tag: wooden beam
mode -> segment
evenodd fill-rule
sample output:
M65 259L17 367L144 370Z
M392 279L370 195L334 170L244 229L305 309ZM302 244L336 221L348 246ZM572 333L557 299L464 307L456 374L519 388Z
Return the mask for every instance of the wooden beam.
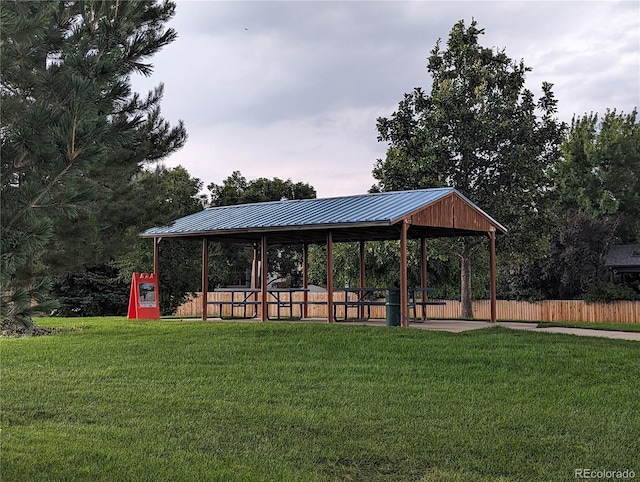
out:
M161 239L162 238L156 237L153 238L154 243L153 248L153 272L155 275L157 280L159 281L159 243Z
M260 278L261 284L261 321L266 322L268 319L268 302L267 295L268 297L267 286L268 282L267 278L268 274L267 245L267 236L262 234L261 243L261 274Z
M421 288L427 288L428 281L427 276L427 264L426 243L426 239L423 237L421 237L421 248L420 252L421 262ZM427 300L427 292L422 290L421 295L421 300L424 304ZM426 320L426 315L425 304L421 308L421 316L422 320Z
M204 236L202 246L202 276L201 280L202 298L202 320L207 321L208 301L208 239Z
M308 243L305 242L303 245L303 277L302 281L303 285L303 301L304 299L302 318L308 318L308 264Z
M254 242L253 247L252 270L251 274L250 287L256 289L254 288L258 288L259 270L259 245Z
M492 227L488 234L489 234L490 244L490 291L490 299L491 321L492 323L496 323L497 319L496 294L496 252L495 235L496 231L494 227Z
M400 310L401 326L408 327L408 292L407 269L407 233L409 225L408 220L402 220L400 243Z
M360 277L359 278L360 288L365 287L366 280L365 263L365 241L360 239L359 247L360 261L359 266L360 274L359 272ZM364 320L365 314L365 306L359 306L359 317ZM359 295L361 299L365 293L361 291Z
M251 287L253 289L258 289L259 271L259 266L260 266L258 257L259 253L259 247L257 243L253 243L253 259L252 264ZM254 292L252 297L253 301L258 302L258 293Z
M153 271L156 281L158 287L158 291L156 294L156 302L159 309L160 307L160 293L159 264L159 244L162 238L158 237L154 237L153 256Z
M327 234L326 248L327 252L327 313L328 323L333 323L334 320L333 315L333 239L332 232L330 229Z

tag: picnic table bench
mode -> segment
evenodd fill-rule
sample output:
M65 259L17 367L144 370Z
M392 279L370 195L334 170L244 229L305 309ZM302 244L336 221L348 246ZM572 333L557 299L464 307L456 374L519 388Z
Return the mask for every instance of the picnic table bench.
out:
M277 312L276 319L283 319L281 315L281 309L288 310L289 314L288 319L302 319L303 315L303 307L305 304L305 300L294 300L293 297L294 293L304 293L310 290L307 288L272 288L267 290L269 295L274 299L269 298L267 304L269 306L276 306ZM299 317L294 316L294 306L299 306ZM289 293L287 297L282 298L281 295ZM271 320L272 319L267 313L267 318Z
M344 307L344 313L343 320L347 320L351 310L357 309L354 319L371 319L372 307L379 306L387 306L387 299L381 299L380 293L398 292L398 288L355 287L353 288L339 288L345 293L344 300L333 300L333 314L335 320L339 320L338 313L338 307ZM218 316L222 319L231 319L236 318L249 319L258 317L261 302L258 298L259 288L236 287L232 288L216 288L214 292L230 293L230 299L224 300L210 300L208 304L218 306ZM271 316L268 309L267 319L301 319L304 315L304 306L312 304L327 304L327 301L313 301L306 299L294 299L294 293L305 293L310 290L304 288L268 288L267 306L276 306L276 317ZM431 305L444 305L446 301L434 299L428 299L422 294L435 291L435 288L409 288L408 293L408 308L411 321L426 321L425 307ZM230 307L228 316L224 316L224 306ZM418 315L418 307L422 307L419 320Z
M244 318L247 319L258 317L259 313L258 307L261 306L261 301L257 299L257 295L263 291L259 288L239 287L231 288L216 288L214 292L230 293L230 300L212 300L207 302L208 304L218 306L218 316L222 319ZM267 319L289 319L302 318L304 304L314 303L303 300L295 300L292 294L300 292L307 292L310 290L303 288L268 288L267 306L276 306L276 317L274 318L267 315ZM230 316L224 316L223 306L230 307ZM299 307L299 316L295 316L294 307ZM236 315L235 309L240 309L241 313ZM288 313L283 314L283 310Z
M371 319L371 306L386 306L386 301L374 296L376 292L386 292L388 288L359 287L355 288L346 287L338 289L346 294L344 300L333 300L334 319L338 321L337 311L338 307L344 307L344 320L349 319L349 308L357 308L358 319L362 317L360 307L366 308L366 317L363 319ZM354 296L350 297L350 294L356 295L354 300Z
M447 303L443 300L426 298L423 294L436 291L436 288L424 287L415 287L409 289L409 300L408 304L409 310L413 312L413 317L410 317L411 321L417 322L426 321L426 314L425 307L431 305L444 305ZM422 308L421 315L420 321L417 316L417 308L419 306ZM415 295L419 293L421 295L419 299Z
M387 306L387 300L375 295L377 293L399 292L398 288L362 287L355 287L353 288L341 288L340 291L344 291L346 299L334 301L334 319L338 320L337 311L337 307L344 307L344 320L349 319L349 311L352 307L358 309L358 318L363 318L367 320L371 318L371 308L375 306ZM433 292L437 289L429 287L421 288L417 287L408 289L408 306L409 312L414 314L409 318L413 321L418 321L417 310L418 306L422 308L421 316L421 320L426 320L426 316L425 307L431 305L446 305L444 300L428 299L421 294ZM360 309L361 307L366 308L366 314ZM420 298L416 298L417 293L421 295ZM356 295L350 297L350 294Z
M260 289L244 287L238 287L236 288L216 288L214 292L230 293L230 300L215 300L206 302L210 305L216 305L219 307L218 316L222 319L244 318L246 319L258 317L258 307L262 304L257 298L257 293L260 293ZM230 306L230 316L226 317L223 314L223 306ZM242 309L242 315L238 316L234 315L236 307ZM236 294L240 295L236 299ZM253 309L248 312L251 308Z

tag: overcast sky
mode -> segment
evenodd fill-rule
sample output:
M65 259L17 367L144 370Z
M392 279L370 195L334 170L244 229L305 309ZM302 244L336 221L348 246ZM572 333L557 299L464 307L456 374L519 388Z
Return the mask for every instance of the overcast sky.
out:
M384 158L387 144L377 142L376 118L393 114L404 93L421 86L430 93L431 81L426 69L428 54L440 37L445 43L452 26L462 18L467 26L474 18L485 33L480 39L481 46L503 48L508 56L531 67L526 86L538 97L542 81L551 82L559 104L559 118L569 123L574 114L604 113L608 107L627 112L640 105L640 2L634 1L490 1L412 1L230 2L177 0L177 14L169 24L178 31L178 39L150 60L155 68L151 78L134 78L134 89L143 93L161 82L166 85L161 114L173 124L183 119L190 137L185 147L165 160L167 166L181 165L206 184L220 184L236 169L248 179L277 177L312 184L320 198L365 193L375 181L371 174L376 159Z

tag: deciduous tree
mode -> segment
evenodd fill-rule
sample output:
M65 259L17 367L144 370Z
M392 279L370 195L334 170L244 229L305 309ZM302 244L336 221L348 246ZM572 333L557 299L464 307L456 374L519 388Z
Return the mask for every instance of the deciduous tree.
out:
M552 233L549 239L549 252L532 265L529 285L549 298L579 298L606 299L611 296L624 296L625 292L606 285L608 275L604 265L610 244L631 244L640 242L640 127L635 110L628 114L618 113L613 109L606 112L602 117L594 113L574 118L562 146L562 155L551 172L555 188L548 193L553 205L551 220ZM627 290L628 294L633 298L633 291Z
M430 95L418 88L404 96L397 109L390 117L377 119L378 139L389 146L384 160L378 160L373 171L381 189L388 191L448 186L456 188L509 229L508 241L502 241L501 248L521 260L536 250L536 242L542 237L539 233L545 189L551 187L547 172L557 159L564 126L556 120L556 103L550 83L543 83L541 97L536 101L532 92L525 87L526 75L530 68L509 58L504 51L481 46L478 39L484 32L473 20L468 27L461 20L453 26L444 49L439 40L430 54L427 69L433 80ZM463 317L472 317L471 290L471 261L479 246L478 239L462 238L451 246L461 258L461 296Z
M248 181L239 171L234 171L220 186L212 182L208 187L211 193L211 206L222 206L260 202L316 198L316 192L312 186L306 183L289 180L260 178ZM210 256L211 261L210 278L214 285L224 286L246 283L253 254L252 247L233 245L212 244ZM301 249L288 247L286 248L273 248L269 250L269 272L289 279L295 285L300 282L299 272L301 257Z
M558 207L563 210L579 211L594 219L612 216L618 219L616 234L620 243L640 243L640 124L637 119L637 110L628 114L618 113L613 109L606 112L602 118L594 113L573 119L568 135L562 146L562 157L556 165L553 176L557 187Z
M119 279L128 286L133 272L151 272L153 268L153 249L149 239L140 239L137 235L150 227L165 225L176 219L201 211L204 207L205 199L200 193L202 186L200 179L192 178L181 165L171 169L159 165L153 170L146 170L136 175L129 183L129 206L137 222L129 227L123 237L129 245L126 251L122 251L113 263L119 270ZM199 290L201 273L201 256L200 245L192 240L164 238L159 243L159 260L160 264L159 283L161 315L175 314L176 309L193 293Z

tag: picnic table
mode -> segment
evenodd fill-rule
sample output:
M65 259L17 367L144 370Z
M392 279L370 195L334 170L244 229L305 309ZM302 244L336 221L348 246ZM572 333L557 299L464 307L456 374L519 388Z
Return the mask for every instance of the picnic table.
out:
M216 288L214 292L230 293L231 300L222 300L208 301L207 303L211 305L215 305L219 306L219 310L218 314L221 319L225 319L223 312L223 306L230 306L230 316L225 318L254 318L258 316L258 307L261 303L257 298L257 293L260 293L260 289L244 287L234 287L232 288ZM234 316L235 308L242 308L242 316ZM248 316L248 309L251 309Z
M371 306L385 306L387 300L380 300L380 297L375 296L376 293L386 293L391 288L362 287L346 288L338 288L337 291L341 291L345 293L344 300L334 300L333 304L334 316L334 320L339 320L336 309L340 306L344 307L344 320L348 320L349 308L357 308L358 318L371 319ZM366 308L366 317L363 315Z
M388 304L386 296L390 293L399 292L398 287L346 287L337 289L345 293L344 300L340 300L334 301L334 319L338 320L337 311L338 306L344 307L344 320L349 319L349 310L354 308L357 309L357 318L370 320L371 316L371 308L374 306L385 306ZM417 310L418 305L422 308L421 313L421 320L426 320L426 313L424 308L429 305L443 305L446 303L442 300L429 299L423 294L435 292L437 290L432 287L413 287L408 289L408 308L413 314L412 320L418 321ZM384 293L385 299L381 299L383 296L376 296L377 293ZM419 293L420 297L416 297Z
M262 292L261 288L238 287L232 287L228 288L216 288L214 292L230 293L230 300L214 300L206 302L211 305L215 305L219 307L218 315L221 319L238 318L244 318L248 319L257 317L259 313L258 307L261 306L261 302L258 298L258 293ZM293 294L301 292L307 292L310 290L303 288L269 288L267 291L268 295L267 302L267 306L276 306L276 318L268 317L268 319L289 319L298 318L294 313L294 307L299 306L299 319L303 316L303 306L306 300L295 300ZM230 316L225 318L223 309L224 305L230 307ZM235 309L240 309L242 313L235 315ZM288 312L288 316L283 317L283 311Z
M346 321L353 309L358 310L352 318L370 320L373 306L388 306L388 293L399 292L398 288L380 287L346 287L335 289L344 293L344 300L333 300L333 318L339 322L338 307L344 307L344 315L342 320ZM262 292L260 288L238 287L230 288L216 288L214 292L230 293L230 299L207 301L211 305L219 306L218 316L222 319L237 318L251 319L260 316L258 307L262 305L257 294ZM304 306L315 303L306 299L295 299L295 293L308 293L309 288L268 288L267 306L276 306L275 318L267 313L267 319L271 320L294 319L300 319L304 317ZM434 292L436 288L428 287L414 287L408 289L408 307L411 321L426 321L426 314L425 307L429 305L444 305L445 301L427 298L424 294ZM229 315L225 317L223 307L230 307ZM418 307L421 307L420 318L418 320Z
M303 305L305 304L305 300L294 300L294 293L302 293L309 292L309 288L272 288L267 290L267 291L270 296L269 300L267 304L276 306L277 314L275 319L282 320L281 311L283 309L288 310L289 315L286 319L303 318ZM294 316L294 306L299 306L299 317ZM289 295L284 297L281 296L287 294ZM267 315L267 319L272 319ZM270 300L272 297L275 301Z
M446 304L444 300L435 299L431 299L426 296L427 293L431 293L436 291L436 289L431 287L415 287L409 288L408 307L413 313L412 321L426 321L427 320L425 307L429 305L444 305ZM421 306L421 319L418 320L417 313L417 307ZM420 298L415 297L420 293Z

